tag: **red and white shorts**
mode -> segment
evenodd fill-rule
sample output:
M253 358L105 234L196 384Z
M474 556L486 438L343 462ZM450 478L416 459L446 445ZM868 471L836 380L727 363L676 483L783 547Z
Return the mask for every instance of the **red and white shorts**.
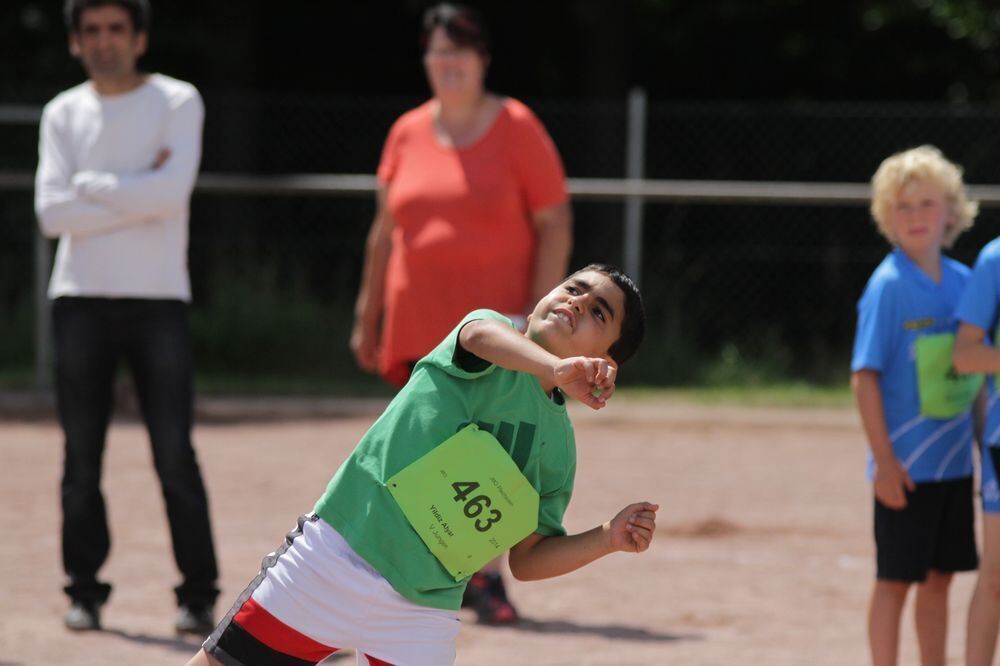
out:
M261 570L203 645L206 652L227 666L302 666L318 663L341 648L354 648L360 665L435 666L454 664L456 639L460 626L458 612L421 606L401 596L382 575L356 554L338 532L314 514L300 517L297 528L288 534L282 547L264 559Z

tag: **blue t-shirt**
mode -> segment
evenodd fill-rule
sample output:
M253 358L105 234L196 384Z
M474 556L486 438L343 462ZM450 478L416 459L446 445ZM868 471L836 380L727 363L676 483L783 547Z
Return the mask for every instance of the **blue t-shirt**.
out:
M983 248L979 255L956 313L956 318L961 322L966 322L980 328L986 332L987 340L994 339L997 328L1000 323L1000 237L992 241ZM994 446L1000 445L1000 407L997 390L990 375L987 383L990 390L989 404L984 439L985 443Z
M957 326L955 311L971 272L967 266L942 256L941 281L938 285L898 248L885 258L872 274L858 303L858 319L851 366L852 371L871 370L878 372L886 422L895 455L915 482L946 480L971 476L973 431L971 415L968 411L952 419L935 419L921 415L916 366L916 339L925 335L956 332ZM869 450L868 476L873 477L874 463Z

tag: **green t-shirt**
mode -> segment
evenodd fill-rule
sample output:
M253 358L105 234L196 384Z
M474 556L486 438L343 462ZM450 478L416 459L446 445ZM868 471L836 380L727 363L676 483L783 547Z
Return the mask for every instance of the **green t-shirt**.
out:
M563 397L556 391L555 397L545 394L535 376L490 365L458 347L458 333L464 324L479 319L509 320L494 311L480 310L470 313L446 339L415 366L412 377L366 434L329 483L315 507L316 513L338 531L356 552L380 572L402 596L422 605L446 609L459 609L466 581L456 582L423 543L385 486L385 481L472 422L494 435L540 496L537 533L549 536L566 534L561 522L572 492L576 461L575 440Z

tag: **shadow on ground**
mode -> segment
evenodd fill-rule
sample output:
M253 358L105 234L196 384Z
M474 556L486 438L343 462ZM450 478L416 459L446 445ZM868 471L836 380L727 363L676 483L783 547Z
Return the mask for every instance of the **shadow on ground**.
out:
M184 654L192 658L200 648L204 638L195 636L184 637L164 636L158 636L141 633L134 633L116 629L103 628L101 632L108 635L116 637L139 644L163 647ZM332 663L354 655L354 650L345 650L333 654L321 663L323 664ZM9 663L0 661L0 666L26 666L18 663Z
M188 637L160 636L141 633L137 633L105 627L100 631L104 634L117 637L138 644L164 647L174 651L186 653L193 657L200 647L205 637L192 636Z
M593 625L581 624L563 620L534 620L522 617L519 621L507 628L514 630L551 634L591 634L604 637L609 639L646 642L665 642L703 640L703 636L699 634L688 634L657 632L651 631L644 628L619 625Z

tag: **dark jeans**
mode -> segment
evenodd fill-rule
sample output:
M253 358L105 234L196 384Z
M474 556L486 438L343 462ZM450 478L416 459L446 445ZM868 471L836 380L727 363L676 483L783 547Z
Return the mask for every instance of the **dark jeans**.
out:
M110 593L110 585L97 581L97 573L109 554L110 538L100 480L106 433L112 409L115 374L120 358L129 365L152 446L154 465L160 481L170 527L175 560L184 580L175 590L179 604L212 605L217 595L217 569L205 490L190 437L193 407L193 373L187 304L172 300L83 298L62 297L52 303L58 414L65 436L65 457L61 493L63 515L62 536L63 562L71 583L64 589L72 599L87 602L104 602Z

